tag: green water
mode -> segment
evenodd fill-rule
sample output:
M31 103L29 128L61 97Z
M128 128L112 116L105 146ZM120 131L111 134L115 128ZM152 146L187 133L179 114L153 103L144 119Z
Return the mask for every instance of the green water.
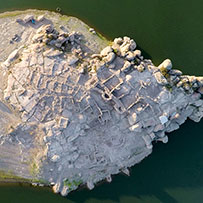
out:
M171 58L175 67L181 70L186 74L203 75L203 1L201 0L137 0L44 0L0 0L0 12L17 9L36 8L54 10L58 7L61 7L64 14L72 15L78 17L92 26L98 31L111 40L115 37L127 35L135 39L135 40L143 51L145 57L151 58L157 66L164 58ZM98 186L92 191L84 189L71 193L67 198L63 198L58 195L53 194L49 189L43 188L35 188L18 185L5 185L0 188L0 203L42 203L46 202L53 203L150 203L203 203L203 121L197 124L188 120L177 132L169 133L169 144L156 144L152 155L147 158L141 163L132 168L131 177L126 177L122 175L115 176L111 184L105 183Z

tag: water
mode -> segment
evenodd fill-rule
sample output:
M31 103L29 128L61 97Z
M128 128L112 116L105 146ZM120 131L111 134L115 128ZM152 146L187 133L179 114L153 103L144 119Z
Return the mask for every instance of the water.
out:
M98 31L111 40L115 37L127 35L134 38L143 51L145 57L151 58L156 65L166 58L171 58L175 67L181 70L186 74L203 75L203 13L203 4L202 0L161 0L124 0L60 0L35 0L31 1L23 0L0 0L0 12L10 10L30 8L36 8L54 10L58 7L62 8L64 14L72 15L78 17L92 26ZM105 183L100 185L90 192L86 189L82 189L69 195L66 199L58 195L52 194L51 190L44 188L35 188L18 185L5 185L0 188L0 202L5 203L42 203L46 202L53 203L130 203L199 203L203 202L203 161L202 157L203 153L203 121L197 124L188 120L177 132L170 133L169 138L169 143L165 145L160 143L156 144L152 155L139 164L132 168L131 177L121 175L113 177L113 181L111 184Z

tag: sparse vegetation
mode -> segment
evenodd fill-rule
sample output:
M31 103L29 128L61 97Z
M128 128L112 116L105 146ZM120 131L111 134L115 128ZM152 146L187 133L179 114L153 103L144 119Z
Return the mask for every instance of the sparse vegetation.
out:
M33 12L37 15L41 15L45 13L42 11L31 9L33 10L18 11L7 12L0 14L0 18L14 17L22 14L28 14L32 11L35 11Z
M170 75L169 76L168 71L165 67L161 67L160 70L163 76L167 79L169 79Z
M69 16L61 15L60 18L60 20L65 21L67 21L71 18Z
M108 41L105 37L100 34L101 33L96 32L97 36L102 40Z
M34 162L30 164L30 174L34 177L36 177L39 173L39 167L37 163L35 162Z
M172 86L170 84L166 84L165 86L168 91L172 92Z
M70 189L68 190L74 190L72 189L77 188L81 183L82 185L82 180L71 180L73 181L66 179L64 182L64 186L66 186Z
M29 179L23 178L16 175L13 172L9 171L8 172L2 171L0 169L0 182L5 182L3 181L10 182L16 182L31 183L36 183L41 184L48 185L48 182L42 179L35 179L37 178Z
M113 51L116 55L118 52L118 50L117 49L113 49Z
M11 180L25 181L27 182L30 180L23 178L22 178L18 176L17 176L13 173L10 171L4 172L6 171L0 171L0 182L3 180L9 179L8 180L10 179Z

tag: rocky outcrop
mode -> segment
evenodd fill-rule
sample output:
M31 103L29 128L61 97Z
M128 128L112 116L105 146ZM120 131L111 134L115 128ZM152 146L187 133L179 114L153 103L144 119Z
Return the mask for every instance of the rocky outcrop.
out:
M45 181L53 187L54 192L60 192L63 196L76 189L82 184L86 184L89 189L93 189L96 183L105 179L110 183L112 174L122 172L129 175L128 168L138 163L152 152L153 141L168 142L168 132L175 130L189 118L197 122L203 117L203 103L202 96L203 78L184 75L179 71L172 68L172 63L168 58L158 66L154 65L151 60L144 59L140 50L136 49L136 42L128 37L117 38L107 46L99 47L93 51L94 46L100 40L96 32L88 29L84 31L83 27L78 31L66 31L70 28L65 26L61 29L56 29L53 22L45 16L29 16L22 19L18 19L17 23L23 21L20 26L40 22L39 26L34 28L28 44L15 50L2 63L2 70L7 77L6 86L3 90L3 96L2 101L8 105L19 117L19 124L9 133L1 138L0 152L6 145L13 144L20 145L35 156L30 158L35 171L32 175ZM10 139L13 133L17 139Z

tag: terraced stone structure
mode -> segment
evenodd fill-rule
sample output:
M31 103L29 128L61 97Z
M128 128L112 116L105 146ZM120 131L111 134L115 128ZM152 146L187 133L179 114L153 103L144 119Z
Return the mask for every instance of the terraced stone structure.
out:
M166 134L176 129L189 118L197 122L203 117L203 77L199 77L182 75L180 71L172 69L172 62L168 59L157 67L149 60L143 58L140 50L136 49L136 42L128 37L116 38L113 42L109 42L77 19L71 18L63 20L63 25L58 26L59 15L47 12L42 16L33 11L29 11L35 15L26 16L22 13L16 21L10 20L11 25L15 24L21 30L21 35L17 34L10 43L16 46L12 53L8 55L1 65L4 80L2 85L1 118L0 124L7 127L2 128L0 150L5 156L0 156L0 170L10 170L16 175L29 180L34 183L40 180L45 184L53 185L54 192L66 195L71 191L77 189L80 185L87 184L88 189L93 189L96 183L105 179L110 182L112 174L123 172L129 176L128 168L138 163L152 152L152 141L161 141L165 143L169 140ZM79 25L74 32L72 27ZM12 154L16 152L16 158Z

